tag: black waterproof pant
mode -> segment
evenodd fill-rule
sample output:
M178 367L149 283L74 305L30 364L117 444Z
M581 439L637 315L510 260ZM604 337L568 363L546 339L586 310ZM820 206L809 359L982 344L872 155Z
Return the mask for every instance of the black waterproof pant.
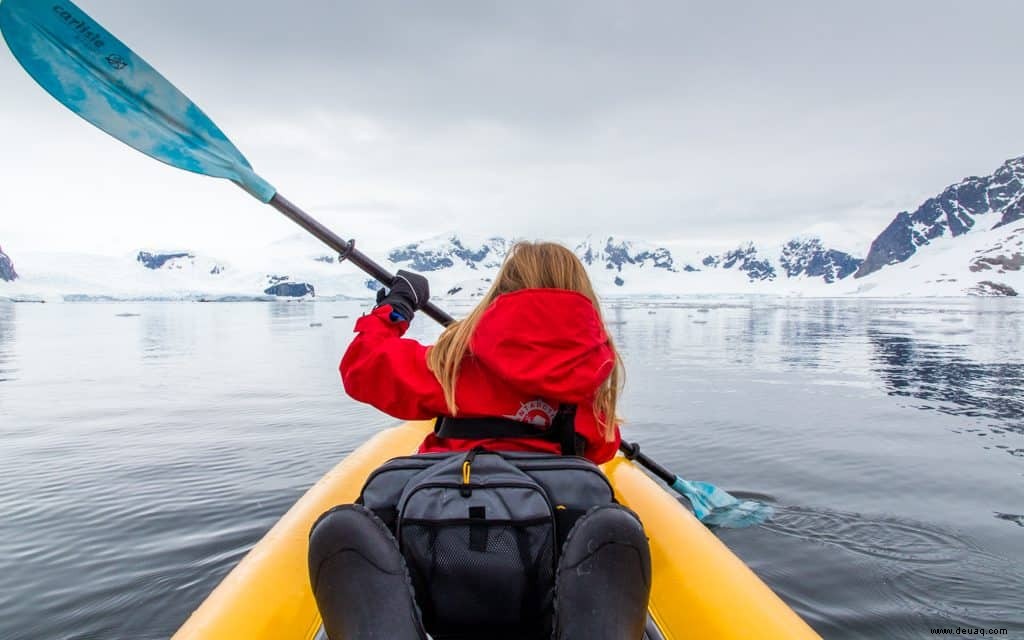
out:
M331 510L316 523L310 535L309 562L311 585L330 640L425 640L427 636L420 617L409 572L394 537L381 520L361 505L347 505ZM650 551L643 529L634 513L615 504L596 507L579 519L566 538L556 572L553 638L560 640L639 640L643 637L651 579ZM476 637L497 638L510 637L500 629L490 629Z

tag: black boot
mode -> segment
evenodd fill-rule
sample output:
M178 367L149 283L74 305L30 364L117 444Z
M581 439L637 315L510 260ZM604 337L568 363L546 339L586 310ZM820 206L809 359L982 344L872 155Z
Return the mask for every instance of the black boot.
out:
M425 640L427 636L423 630L408 571L395 539L384 523L368 509L360 505L342 505L322 514L311 531L309 545L309 570L312 587L327 635L334 640Z
M618 505L607 505L593 508L577 522L566 539L556 574L555 599L555 639L560 640L639 640L643 638L651 581L651 566L649 546L641 524L634 513Z

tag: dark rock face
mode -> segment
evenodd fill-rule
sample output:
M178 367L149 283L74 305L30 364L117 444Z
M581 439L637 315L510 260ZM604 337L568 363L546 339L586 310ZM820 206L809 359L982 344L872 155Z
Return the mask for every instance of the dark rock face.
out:
M3 252L2 247L0 247L0 280L11 282L15 280L19 277L14 267L13 262L9 256Z
M818 237L806 240L792 240L783 247L780 259L780 264L788 277L796 277L802 275L810 277L822 277L825 282L830 284L855 273L863 261L847 253L829 249L825 249Z
M994 257L985 257L975 260L969 267L970 271L977 272L994 269L998 269L999 273L1004 273L1007 271L1020 271L1024 265L1024 253L1016 253L1009 255L998 255Z
M602 246L596 247L588 241L580 244L575 248L575 252L584 264L591 266L595 264L604 264L606 269L621 272L625 265L648 266L674 272L676 271L672 255L668 249L659 247L653 249L637 248L630 242L608 237Z
M1003 218L997 226L1002 226L1019 220L1024 219L1024 195L1022 195L1004 209Z
M454 261L449 257L442 255L438 255L432 252L422 254L417 252L411 246L406 248L392 251L389 255L389 259L394 262L408 262L411 270L418 272L427 272L440 270L454 266Z
M1018 292L1010 286L1004 284L991 281L981 281L973 288L967 291L968 294L982 296L999 296L1014 297L1018 296Z
M614 284L619 287L624 286L625 282L622 278L617 276L614 280Z
M140 251L137 257L137 261L147 268L155 270L161 268L169 261L176 258L194 258L195 256L188 252L171 253L161 254L155 254L144 251Z
M884 267L904 261L914 254L918 248L937 238L947 236L956 237L970 232L975 226L979 215L998 212L1002 215L992 229L1024 218L1024 156L1006 161L992 176L967 178L947 188L939 195L926 201L913 213L901 212L874 241L867 257L854 276L863 277Z
M269 287L263 292L267 295L283 297L293 297L297 298L307 296L315 297L315 290L312 284L304 283L299 283L283 282Z
M709 255L702 260L702 264L706 267L716 267L726 269L735 269L745 272L751 282L760 281L770 281L775 279L777 275L769 260L760 258L756 249L753 244L748 244L718 256Z

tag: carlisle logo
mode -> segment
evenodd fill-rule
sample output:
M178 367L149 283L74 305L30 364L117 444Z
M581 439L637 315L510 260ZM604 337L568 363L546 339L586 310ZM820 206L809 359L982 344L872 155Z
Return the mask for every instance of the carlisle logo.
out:
M515 415L506 415L505 417L521 422L543 427L550 427L557 412L555 408L549 405L541 399L537 399L529 402L523 403Z
M102 34L93 25L78 17L73 13L61 5L57 4L52 7L54 13L69 27L77 33L77 37L98 49L103 48L105 44Z

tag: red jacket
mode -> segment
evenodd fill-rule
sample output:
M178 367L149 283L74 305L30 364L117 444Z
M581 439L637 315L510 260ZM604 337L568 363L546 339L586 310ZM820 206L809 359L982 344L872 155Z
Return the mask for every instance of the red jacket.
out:
M608 443L600 433L592 406L595 392L613 371L614 359L605 330L592 303L580 293L555 289L527 289L499 296L482 315L456 383L455 397L460 417L507 417L543 426L549 425L560 403L576 403L575 431L586 441L585 456L600 464L614 457L621 439L617 427L614 440ZM356 336L343 357L339 368L345 389L352 398L368 403L399 419L429 419L448 414L442 388L426 363L427 346L403 337L409 323L390 321L390 306L385 305L356 321ZM430 433L420 447L419 453L468 450L478 445L492 450L560 452L559 443L542 439L489 439L483 440L441 439Z

